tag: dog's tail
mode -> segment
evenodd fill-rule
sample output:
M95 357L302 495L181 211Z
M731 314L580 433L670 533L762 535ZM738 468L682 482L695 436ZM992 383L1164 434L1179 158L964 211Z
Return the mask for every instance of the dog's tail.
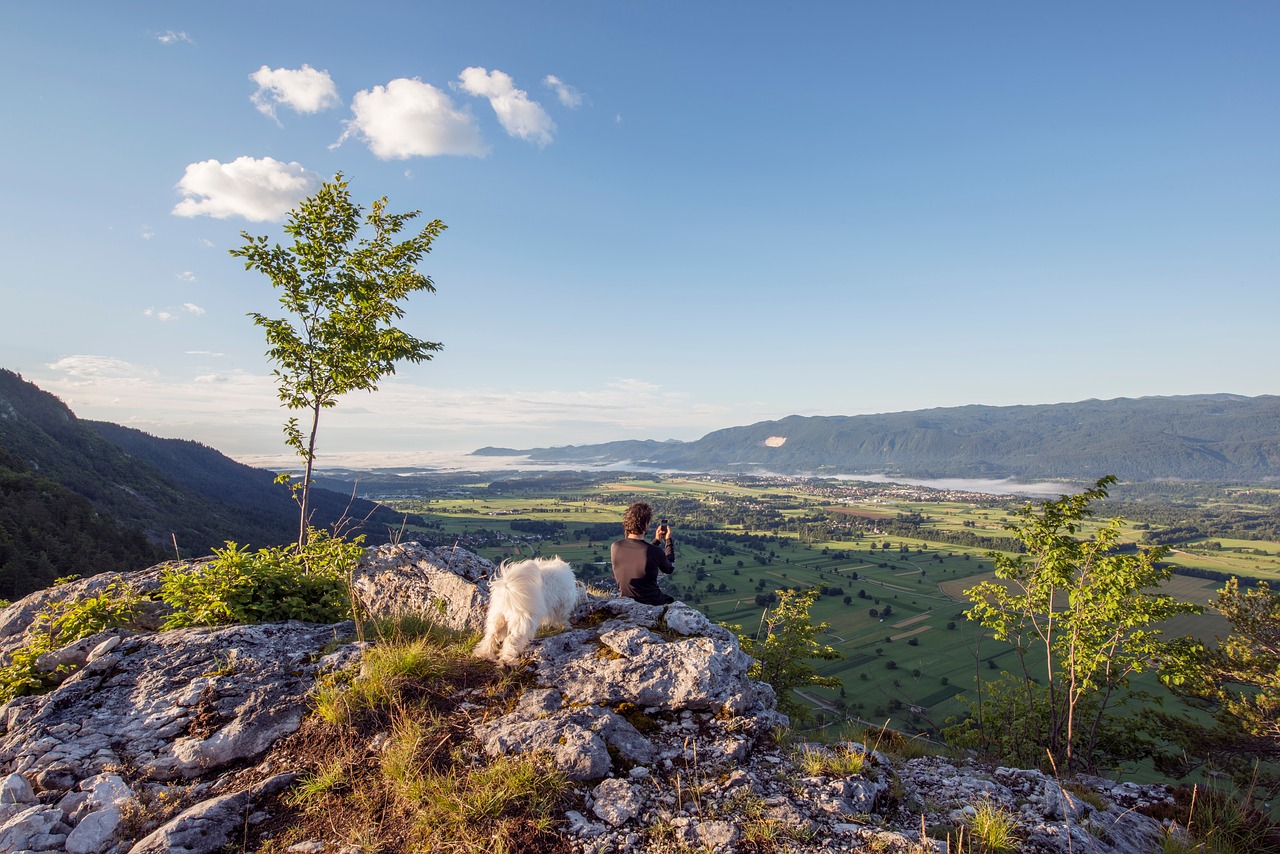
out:
M504 610L509 614L536 615L540 616L544 609L541 573L540 567L533 560L523 560L513 563L505 562L501 565L499 574L492 587L493 595L504 600Z

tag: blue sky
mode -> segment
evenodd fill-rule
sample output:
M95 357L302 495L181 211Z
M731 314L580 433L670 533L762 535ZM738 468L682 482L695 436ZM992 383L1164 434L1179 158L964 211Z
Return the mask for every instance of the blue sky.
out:
M280 239L280 214L321 180L344 171L359 203L386 194L393 210L416 209L449 225L422 266L439 290L408 302L405 328L445 347L432 362L405 366L376 393L348 396L321 421L320 462L360 450L389 456L642 438L694 439L714 429L794 414L861 414L979 403L1001 405L1212 392L1280 394L1280 5L1272 3L676 3L662 2L422 3L9 3L0 8L0 60L5 112L0 248L5 258L0 363L62 397L78 414L206 443L242 459L283 453L279 410L261 335L246 312L278 313L270 283L228 255L243 230Z

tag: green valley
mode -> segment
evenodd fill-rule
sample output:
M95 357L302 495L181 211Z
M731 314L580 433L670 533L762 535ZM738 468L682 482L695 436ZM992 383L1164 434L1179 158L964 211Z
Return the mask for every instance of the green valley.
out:
M840 678L842 689L805 689L817 725L849 717L935 738L946 721L965 709L957 697L973 687L975 675L990 676L1013 665L1012 647L979 635L978 627L964 617L964 590L993 576L988 551L1015 547L1004 526L1028 499L897 485L780 477L702 477L567 475L436 477L420 486L421 498L399 498L386 503L423 521L401 533L402 538L460 545L496 560L555 554L569 561L586 583L612 584L607 547L621 534L620 515L627 504L641 499L653 505L656 518L671 518L677 537L677 572L662 582L668 591L717 620L753 633L778 590L816 587L822 592L812 610L812 620L831 624L823 640L843 653L843 659L818 664L819 673ZM1197 534L1177 542L1169 557L1176 573L1163 589L1180 600L1208 606L1229 574L1246 580L1280 580L1280 541L1207 536L1198 529L1229 512L1241 518L1274 511L1280 490L1203 488L1193 503L1183 487L1176 511L1145 488L1135 493L1121 486L1089 524L1098 526L1113 516L1126 518L1124 548L1161 540L1175 528ZM1209 641L1228 632L1228 623L1209 607L1203 614L1178 616L1162 627L1168 636L1190 635ZM1144 676L1141 686L1158 692L1154 677Z

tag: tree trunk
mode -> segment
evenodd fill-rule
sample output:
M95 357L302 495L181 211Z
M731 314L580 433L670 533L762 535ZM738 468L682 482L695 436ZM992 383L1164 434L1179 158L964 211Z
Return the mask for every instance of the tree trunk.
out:
M300 518L298 543L299 551L306 545L308 528L309 492L312 481L312 476L315 454L315 445L320 411L320 407L318 403L313 406L313 422L310 432L307 453L305 459L305 470L300 501Z

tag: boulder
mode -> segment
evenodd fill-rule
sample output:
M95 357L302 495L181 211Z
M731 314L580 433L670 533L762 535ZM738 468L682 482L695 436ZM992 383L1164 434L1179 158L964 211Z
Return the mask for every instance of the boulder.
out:
M365 612L374 617L393 617L406 614L427 616L455 629L477 631L483 630L488 599L488 580L498 568L492 562L463 549L425 546L412 542L404 544L390 544L367 549L352 577L353 591Z

